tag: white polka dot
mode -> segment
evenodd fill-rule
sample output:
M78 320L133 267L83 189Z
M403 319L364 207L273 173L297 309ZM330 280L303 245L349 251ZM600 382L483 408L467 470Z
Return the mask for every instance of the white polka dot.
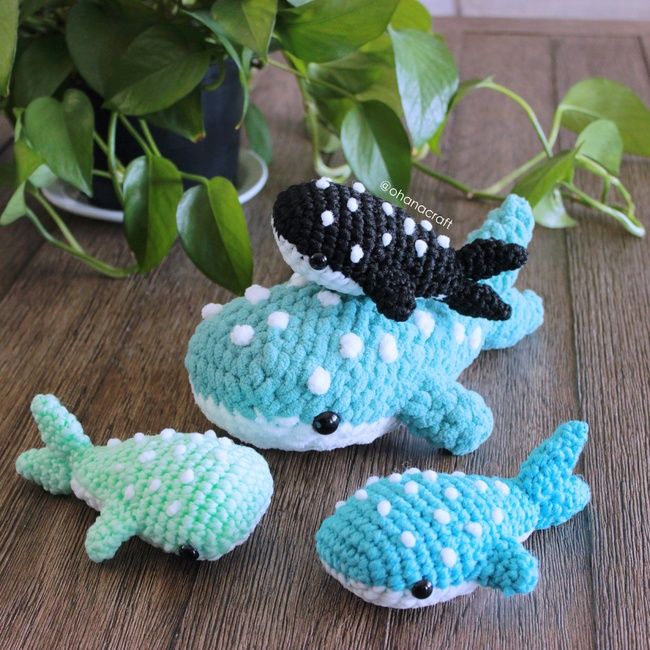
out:
M331 225L334 221L334 216L331 210L326 210L321 213L321 219L323 226L327 227Z
M469 344L471 348L475 350L479 348L481 343L481 336L482 334L480 326L476 326L472 331L469 337Z
M166 509L166 514L169 516L173 516L177 514L179 512L181 505L179 501L174 501L168 505Z
M492 512L491 515L492 519L495 524L499 524L503 522L505 516L503 511L499 508L495 508Z
M228 454L225 450L221 449L217 449L214 454L216 459L222 462L226 462L228 458Z
M444 248L448 248L450 245L450 239L448 236L444 235L439 235L437 238L437 242L440 246Z
M335 505L335 510L336 510L340 509L344 504L345 506L345 501L337 501Z
M353 183L352 188L356 191L360 193L364 193L366 190L365 186L360 182L356 181L358 182Z
M457 476L461 477L465 476L465 472L460 471L458 470L454 470L451 475L453 476Z
M406 494L413 495L417 494L419 489L418 483L414 481L408 481L404 486L404 490Z
M430 221L426 220L422 220L421 222L420 220L420 225L424 230L429 232L432 231L433 227Z
M160 488L162 483L159 479L155 478L150 483L148 488L150 492L155 492Z
M414 233L416 224L415 225L415 221L410 217L408 217L404 219L403 227L404 225L404 230L407 235L411 235Z
M352 212L356 212L358 208L358 202L356 198L352 197L348 199L347 204L347 208Z
M426 481L434 482L437 480L438 476L437 472L436 472L432 470L425 470L422 474Z
M182 444L176 446L174 450L174 454L176 457L180 457L186 453L186 446Z
M420 473L420 470L417 468L413 467L408 469L403 473L408 474L413 474Z
M387 363L392 363L397 360L398 356L397 344L393 334L384 334L380 340L379 347L379 353L382 360Z
M134 497L135 493L135 488L133 485L129 485L125 487L124 492L124 496L125 500L130 500Z
M137 432L133 437L134 441L139 444L141 444L145 442L146 438L145 434L141 432Z
M330 183L329 179L326 177L320 177L315 183L316 187L320 189L325 189L329 187Z
M341 300L340 296L336 293L328 290L324 290L317 293L316 297L319 301L323 307L335 306L339 304Z
M408 531L403 531L400 536L400 540L405 547L409 548L413 548L416 543L416 539L412 532Z
M244 296L251 304L255 305L259 303L268 299L270 295L270 291L268 288L255 284L248 287L245 291Z
M360 489L356 491L354 495L357 500L361 500L361 501L369 499L368 498L368 494L366 490L364 489Z
M372 485L380 480L378 476L370 476L366 481L366 486Z
M360 245L356 244L351 248L350 258L353 263L357 263L363 258L364 254L362 249Z
M234 446L234 441L229 438L223 437L219 439L219 443L224 447L229 447Z
M255 334L252 326L245 324L243 325L235 325L231 331L230 335L230 339L233 344L239 346L249 346L253 339Z
M416 253L418 257L423 257L427 250L428 246L427 244L424 240L418 239L415 243L415 247Z
M168 440L172 439L175 433L175 430L171 428L165 428L160 432L160 436L162 440L168 441Z
M377 505L377 511L382 517L386 517L390 513L391 509L391 505L389 501L385 500L380 500Z
M465 530L472 535L477 537L483 534L482 527L479 523L475 522L470 522L465 525Z
M435 321L433 317L429 312L422 310L416 310L414 313L414 320L416 325L424 337L428 340L435 327Z
M465 337L465 326L460 323L454 323L453 328L453 336L456 343L460 344L464 341Z
M403 476L399 473L392 473L388 478L389 482L397 483L401 481L402 477Z
M121 472L123 471L125 467L123 463L117 463L113 466L113 470L116 472Z
M212 317L220 313L223 308L223 304L213 303L209 303L204 305L201 311L201 315L204 320Z
M508 496L510 493L510 489L508 485L503 482L499 480L496 480L494 484L496 488L500 492L505 496Z
M393 216L394 214L394 210L393 206L389 203L387 202L383 202L382 205L382 209L384 213L388 216Z
M139 461L142 463L147 463L153 460L156 456L156 452L153 450L145 450L139 457Z
M382 242L385 247L389 245L392 241L392 235L389 233L384 233L382 236Z
M181 483L186 484L192 483L193 482L195 477L194 474L193 470L191 468L186 470L180 475L180 479Z
M478 491L483 493L487 491L488 490L488 486L486 482L480 479L477 479L474 484L476 488Z
M116 438L112 438L107 441L106 446L109 448L114 447L120 444L121 442L122 441Z
M286 312L280 311L277 311L270 313L267 319L267 324L271 327L283 330L287 328L289 321L290 315Z
M342 357L348 359L353 359L358 357L362 353L364 345L362 339L357 335L353 333L348 333L341 336L339 342L339 350Z
M211 440L216 440L217 436L215 431L211 429L210 429L206 431L204 435L206 439Z
M288 282L289 285L298 288L306 286L309 282L309 280L303 276L297 273L293 273L291 277Z
M312 373L308 380L308 388L313 394L320 395L326 394L330 387L331 383L331 377L329 372L323 368L319 366Z
M458 558L456 553L452 548L446 547L441 550L441 557L442 561L448 568L452 568L457 562Z
M457 489L452 486L445 488L444 493L445 497L451 500L455 500L459 497L459 493Z
M451 522L451 518L450 514L448 511L441 509L436 509L433 513L435 520L439 523L445 525Z

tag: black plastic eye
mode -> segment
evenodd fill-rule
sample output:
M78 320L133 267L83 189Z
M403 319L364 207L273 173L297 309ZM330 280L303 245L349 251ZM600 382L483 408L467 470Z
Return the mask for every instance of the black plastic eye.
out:
M318 434L327 435L334 433L337 429L339 425L340 419L338 415L331 411L326 411L321 413L314 418L312 422L312 427Z
M433 586L430 580L425 578L417 582L413 585L411 589L411 594L416 598L422 600L428 598L432 594L433 590Z
M199 552L195 548L188 544L184 544L179 547L179 555L183 558L189 560L198 560L199 556Z
M316 270L321 270L325 268L328 264L327 257L322 253L315 253L309 257L309 262L312 268Z

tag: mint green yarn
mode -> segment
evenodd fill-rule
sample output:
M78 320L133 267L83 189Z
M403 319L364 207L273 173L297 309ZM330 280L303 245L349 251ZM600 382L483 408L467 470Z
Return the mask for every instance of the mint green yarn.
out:
M157 435L149 436L139 433L124 442L113 438L105 447L94 447L76 419L51 395L37 395L32 402L32 410L46 447L25 452L15 461L18 473L55 494L74 493L101 513L86 535L86 550L93 562L112 558L121 544L135 535L167 552L178 553L182 546L196 550L196 559L214 560L246 540L269 506L273 488L273 481L266 461L254 450L233 443L230 439L217 437L213 430L205 433L180 433L168 428Z

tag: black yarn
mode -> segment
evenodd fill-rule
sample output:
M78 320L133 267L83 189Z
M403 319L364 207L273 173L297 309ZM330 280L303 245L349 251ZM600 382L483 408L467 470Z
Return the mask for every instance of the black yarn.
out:
M475 282L505 271L520 268L527 260L527 251L523 247L493 239L478 239L457 250L438 245L436 232L426 230L417 223L412 235L405 234L404 223L409 216L402 208L393 206L393 216L386 215L382 207L384 201L368 192L361 192L332 182L324 189L318 188L314 181L289 187L278 195L273 210L273 223L276 233L295 246L300 253L308 258L316 254L326 257L328 266L356 282L376 304L379 312L396 321L406 321L415 309L417 297L438 297L460 314L494 320L507 320L512 310L491 287ZM349 256L354 245L360 245L364 256L355 264ZM334 219L330 225L324 226L320 215L326 210L332 211ZM418 239L427 243L427 249L420 258L414 244ZM358 201L357 211L351 211L347 204L351 197ZM384 246L382 237L387 232L392 238L389 245Z

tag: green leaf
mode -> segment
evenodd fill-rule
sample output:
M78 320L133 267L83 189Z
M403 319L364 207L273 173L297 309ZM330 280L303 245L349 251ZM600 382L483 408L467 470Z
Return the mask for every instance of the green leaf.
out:
M618 175L623 152L623 143L618 128L615 123L609 120L602 119L592 122L581 131L575 145L580 147L580 154L588 157L597 162L614 175Z
M411 162L409 141L401 123L393 111L379 102L373 101L354 106L345 116L341 131L341 142L346 159L356 175L373 193L388 197L387 191L381 187L387 180L393 188L401 189L406 192L410 184Z
M188 139L193 142L201 141L205 136L202 107L202 93L201 88L197 86L194 90L171 106L161 111L146 115L147 121L161 128L166 129Z
M263 114L255 104L251 103L246 114L244 123L249 142L252 149L268 164L271 162L272 154L272 143L268 125Z
M627 153L645 156L650 156L650 110L636 94L625 85L603 78L590 78L579 82L569 89L558 108L561 112L562 125L572 131L578 133L594 120L607 119L615 123L620 133L624 149Z
M235 188L228 180L222 177L215 177L205 185L198 185L187 190L180 201L177 212L177 226L183 248L196 266L210 279L235 293L240 294L251 284L253 267L251 246L245 219Z
M537 165L515 185L511 192L527 199L533 209L540 202L560 182L570 179L573 173L575 158L578 150L574 149L561 152L550 158L544 160Z
M274 27L277 8L277 0L217 0L212 6L211 15L219 24L228 38L252 50L260 56L265 57L267 53L272 32Z
M176 210L183 193L182 179L178 170L172 162L164 158L156 156L148 157L144 156L136 159L128 166L123 184L124 200L124 223L126 238L137 259L140 272L145 273L154 268L166 257L176 238Z
M26 215L25 188L25 183L21 183L13 193L9 200L0 214L0 226L6 226L12 223L18 219Z
M9 88L12 72L17 43L18 35L19 0L2 0L0 3L0 95L6 96L9 92Z
M536 222L546 227L553 228L562 228L576 226L577 222L569 216L564 205L559 189L556 187L541 198L533 210L533 214Z
M418 0L400 0L389 24L396 30L408 29L412 29L429 32L432 26L432 18L427 8L422 5Z
M108 106L125 114L134 115L141 115L162 110L172 105L185 96L199 84L207 71L210 61L209 54L193 31L181 29L178 25L160 24L151 27L136 37L118 59L110 83L110 95L106 98Z
M458 73L452 56L444 42L433 35L414 30L396 30L389 27L389 33L394 47L398 86L405 118L415 146L420 146L433 136L445 118L448 104L458 86Z
M398 0L315 0L296 8L283 10L278 14L277 31L284 48L305 61L312 62L323 62L338 59L357 50L364 44L380 36L385 30L398 4Z
M85 94L75 89L70 89L65 94L61 103L54 98L42 97L30 103L24 114L24 132L33 148L43 159L52 171L60 178L70 183L85 193L91 195L92 189L93 144L94 115L91 103Z
M14 106L26 107L33 99L43 96L51 96L74 70L73 63L68 53L64 37L57 34L49 34L34 39L17 59L14 74L12 97Z

